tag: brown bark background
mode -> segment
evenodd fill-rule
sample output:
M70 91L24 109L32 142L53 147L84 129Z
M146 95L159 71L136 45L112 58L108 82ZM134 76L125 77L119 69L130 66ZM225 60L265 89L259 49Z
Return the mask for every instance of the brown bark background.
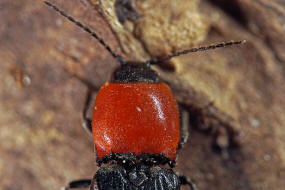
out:
M264 189L283 190L285 186L285 107L283 95L285 91L285 0L229 0L157 1L152 0L134 1L134 9L140 15L139 19L127 19L123 25L118 22L113 5L114 1L100 0L53 0L52 2L69 14L95 31L118 53L130 60L144 60L169 54L182 49L226 41L246 39L248 43L244 45L187 55L172 60L168 64L173 70L167 70L163 67L154 67L172 88L178 102L188 110L191 119L189 126L190 138L178 155L176 171L192 178L200 190L259 190ZM7 190L36 189L58 189L74 179L92 177L97 168L95 163L92 140L81 126L81 116L87 88L86 80L96 89L109 79L113 70L118 64L98 42L83 31L53 11L42 2L29 0L17 1L1 0L0 5L0 175L0 189Z

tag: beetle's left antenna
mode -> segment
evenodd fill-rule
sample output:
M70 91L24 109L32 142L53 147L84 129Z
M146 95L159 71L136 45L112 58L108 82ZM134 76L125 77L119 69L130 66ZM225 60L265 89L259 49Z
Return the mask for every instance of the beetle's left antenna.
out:
M119 55L112 51L112 49L104 42L102 38L101 38L94 32L86 26L84 25L80 22L76 20L72 17L68 15L57 7L51 3L47 1L44 1L44 3L52 8L61 15L68 19L70 21L74 23L79 27L81 28L88 33L103 45L114 58L118 60L121 64L125 64L125 61L123 57Z

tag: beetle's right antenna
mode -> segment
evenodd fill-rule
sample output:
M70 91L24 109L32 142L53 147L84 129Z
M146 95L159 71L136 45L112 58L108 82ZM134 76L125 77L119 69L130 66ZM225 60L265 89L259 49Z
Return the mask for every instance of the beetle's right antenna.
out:
M242 44L246 43L246 40L243 40L239 41L235 41L225 42L213 45L200 47L198 48L194 48L186 50L181 51L165 57L159 59L155 59L147 61L146 63L151 64L158 64L171 59L171 58L186 54L191 53L202 51L210 50L214 49L219 48L230 46Z
M101 38L94 32L86 26L81 23L80 22L76 20L72 17L68 15L57 7L51 3L47 1L44 1L45 4L51 7L57 12L61 15L68 19L70 21L74 23L79 27L81 28L88 33L102 44L114 58L118 60L121 64L125 64L125 61L123 57L113 52L111 48L104 42L102 38Z

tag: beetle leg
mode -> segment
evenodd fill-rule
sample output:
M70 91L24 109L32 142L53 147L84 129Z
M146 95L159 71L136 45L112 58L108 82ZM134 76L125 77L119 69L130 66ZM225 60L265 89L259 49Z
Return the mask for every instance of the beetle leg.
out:
M69 184L61 189L62 190L68 190L78 188L86 188L90 186L92 182L92 180L90 179L79 179L81 180L76 180L69 182Z
M92 136L92 126L91 124L92 122L90 118L88 118L87 113L92 97L92 90L90 89L89 88L86 95L86 99L85 101L83 110L82 114L83 118L82 126L88 133L88 134Z
M184 176L179 176L179 181L180 185L189 185L190 189L193 190L197 190L196 185L191 181L192 180Z
M187 142L189 135L189 113L182 107L184 106L179 105L180 119L180 138L179 142L178 149L182 148L185 143Z

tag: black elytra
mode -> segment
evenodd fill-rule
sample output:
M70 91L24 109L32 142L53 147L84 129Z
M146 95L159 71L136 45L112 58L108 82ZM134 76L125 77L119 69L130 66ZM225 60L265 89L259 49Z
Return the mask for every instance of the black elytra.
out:
M97 181L98 189L107 190L176 190L180 188L179 178L173 171L172 169L162 168L157 166L155 167L150 167L143 165L142 166L138 165L130 170L127 170L123 167L119 165L111 165L111 166L100 168L95 175L93 179Z
M135 156L131 153L124 154L114 153L107 156L98 163L99 167L102 164L109 164L109 165L101 167L95 174L92 180L88 179L77 180L69 183L65 188L67 190L75 188L85 188L90 186L90 190L179 190L181 185L188 185L191 190L195 190L195 186L187 177L176 175L172 169L159 167L159 165L169 164L172 168L175 163L163 155L159 154L145 154L139 157ZM88 33L102 44L106 49L117 61L121 63L120 67L115 70L111 81L121 83L142 82L153 83L157 83L160 81L156 72L152 70L150 65L154 64L158 64L180 55L201 51L223 47L245 43L245 40L241 41L234 41L203 47L195 48L179 52L157 60L156 59L145 62L126 62L123 57L114 53L110 47L94 32L84 25L65 13L49 2L45 1L45 4L49 6ZM90 119L89 121L85 115L88 109L84 108L83 115L84 120L88 120L87 125L91 124ZM122 5L126 4L125 1L117 0ZM88 129L91 129L91 126L87 126ZM90 98L89 96L88 96L88 103Z

